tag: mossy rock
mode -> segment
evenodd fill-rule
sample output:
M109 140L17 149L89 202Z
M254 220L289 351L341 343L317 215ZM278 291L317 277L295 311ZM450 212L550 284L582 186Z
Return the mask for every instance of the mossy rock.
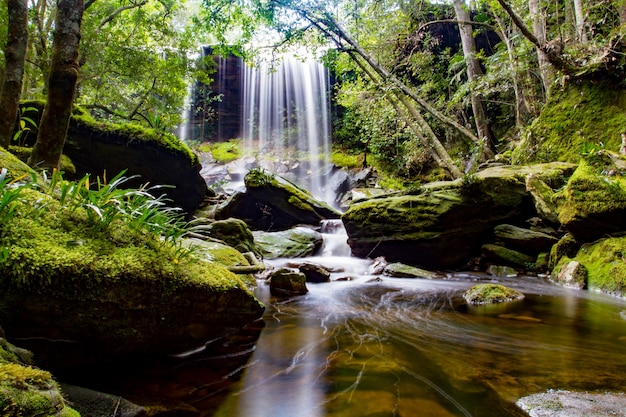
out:
M563 257L573 258L576 254L580 248L582 244L575 239L572 234L566 233L556 244L551 247L548 264L548 269L553 269Z
M233 217L244 220L253 230L276 231L285 230L301 224L318 226L321 221L327 219L336 219L340 217L340 213L325 203L316 199L312 194L281 177L261 169L253 169L247 173L244 180L247 190L243 193L236 193L224 204L217 209L215 215L216 219L223 219Z
M0 281L2 288L0 295L0 321L9 337L24 339L23 346L34 352L39 365L54 372L69 366L83 366L119 355L134 353L171 353L195 347L207 340L240 327L260 317L264 308L238 276L232 273L221 263L204 261L175 245L162 241L159 236L135 227L121 217L105 228L95 229L84 208L68 209L53 197L31 188L23 188L14 203L14 214L3 218L0 224ZM0 149L0 167L12 166L11 177L32 171L16 158L5 157L6 151ZM55 340L67 340L72 342L56 344Z
M546 179L564 176L573 170L574 165L566 163L554 163L527 167L505 166L490 168L464 180L428 184L409 194L380 197L354 204L343 214L342 219L349 237L348 242L354 255L364 257L374 257L383 256L391 262L400 262L430 269L440 269L457 268L467 262L471 257L479 255L482 244L492 239L493 228L498 224L509 222L517 223L534 216L535 211L525 184L528 175L539 175Z
M585 160L581 160L580 164L569 180L565 188L560 195L558 205L559 220L575 239L581 242L588 242L593 241L605 235L626 231L626 179L619 177L606 177L600 174L597 169Z
M548 234L531 230L508 224L503 224L501 225L497 225L494 229L494 234L497 239L504 241L506 246L511 247L528 254L536 254L549 250L552 246L558 242L557 238Z
M534 264L536 257L508 248L494 244L486 244L482 246L483 255L488 259L486 260L497 263L506 263L504 264L530 269L534 269L535 265Z
M257 257L261 257L261 252L254 241L254 237L248 226L243 220L232 218L221 220L216 220L209 223L202 229L211 237L222 241L242 253L250 252L254 253Z
M523 299L524 295L518 291L498 284L479 284L474 286L473 286L466 291L463 296L467 303L473 305L478 305L500 303L515 301Z
M617 151L621 144L621 135L626 125L626 108L625 91L610 82L584 81L573 81L560 88L556 87L552 89L550 99L543 108L540 115L527 130L525 138L513 151L512 160L514 164L523 164L556 161L578 162L583 152L592 144L599 146L603 145L606 149Z
M306 274L287 268L279 268L271 273L269 280L270 290L272 295L280 297L288 297L307 294L308 290L306 286Z
M596 290L622 297L626 296L626 262L624 262L626 254L626 237L615 237L603 239L594 243L583 245L573 259L581 263L587 270L587 284L589 289Z
M255 240L262 253L263 257L267 259L286 258L296 258L314 255L323 244L323 239L320 233L308 227L295 227L284 231L272 232L267 232L257 231L253 232Z
M383 275L391 277L402 278L411 278L434 279L441 278L442 276L436 272L428 271L423 269L400 263L391 263L386 266L383 271Z

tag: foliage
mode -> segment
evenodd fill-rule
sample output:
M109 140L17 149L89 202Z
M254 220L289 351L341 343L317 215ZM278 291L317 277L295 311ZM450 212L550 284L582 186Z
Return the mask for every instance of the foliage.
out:
M224 142L215 143L210 146L210 150L213 157L217 162L224 163L232 162L234 160L241 158L242 152L240 141L236 139L231 139L231 140Z
M32 128L37 128L37 123L30 117L28 115L29 112L38 112L38 109L34 107L27 107L19 106L19 112L18 119L17 130L13 137L13 141L18 142L19 147L24 145L24 138L28 132L30 132Z

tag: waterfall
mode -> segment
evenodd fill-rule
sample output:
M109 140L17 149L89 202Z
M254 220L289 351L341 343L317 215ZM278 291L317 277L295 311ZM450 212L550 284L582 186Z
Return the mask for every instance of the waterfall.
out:
M280 174L288 170L296 174L294 178L288 178L308 190L318 198L327 201L332 200L325 179L328 175L325 171L329 166L330 145L329 94L329 77L328 72L321 63L311 60L303 62L293 57L285 56L277 66L272 68L266 63L242 67L242 133L245 149L257 157L260 165Z

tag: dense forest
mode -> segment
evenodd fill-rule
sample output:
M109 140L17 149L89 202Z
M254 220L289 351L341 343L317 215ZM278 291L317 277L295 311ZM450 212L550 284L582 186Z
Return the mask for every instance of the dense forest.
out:
M20 144L29 128L28 118L21 118L17 136L13 128L19 99L48 99L32 160L47 168L57 165L64 134L63 118L69 118L67 109L72 103L83 107L98 119L136 123L167 132L179 124L189 84L197 80L209 83L215 67L211 60L198 58L199 46L209 44L223 54L233 53L248 58L297 45L305 46L330 66L337 81L334 99L341 110L335 124L335 144L349 152L369 152L383 170L406 180L434 170L443 178L457 178L483 161L507 154L540 113L553 90L581 80L602 81L618 87L623 79L623 24L626 14L620 2L477 2L349 1L308 2L304 1L90 1L10 1L2 4L0 42L5 45L1 69L4 75L0 139L3 146Z

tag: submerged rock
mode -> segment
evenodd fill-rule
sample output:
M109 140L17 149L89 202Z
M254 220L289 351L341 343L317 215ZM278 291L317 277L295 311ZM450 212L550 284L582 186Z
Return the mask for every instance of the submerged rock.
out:
M473 286L466 291L463 296L467 303L473 305L478 305L508 302L524 299L524 295L516 290L497 284L480 284Z
M624 410L626 410L626 395L622 393L592 392L575 392L563 390L550 390L544 393L540 393L520 398L515 404L528 413L532 417L603 417L624 416Z

